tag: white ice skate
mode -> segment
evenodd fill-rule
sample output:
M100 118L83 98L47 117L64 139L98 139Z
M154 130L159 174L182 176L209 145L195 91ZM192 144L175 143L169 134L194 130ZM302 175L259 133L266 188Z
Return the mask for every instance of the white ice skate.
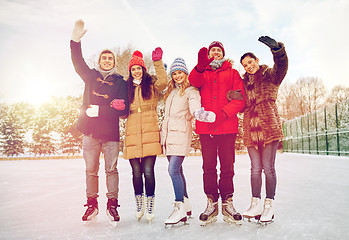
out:
M274 212L272 207L273 203L273 199L266 198L265 200L264 207L263 211L261 215L260 222L263 225L267 225L267 224L272 222L274 218Z
M185 209L184 203L180 201L176 201L174 204L174 210L165 222L165 226L172 226L182 222L185 224L186 224L187 219L187 215Z
M243 213L243 218L249 221L250 223L251 219L251 218L255 218L258 222L259 221L263 210L263 205L262 207L261 199L256 197L252 197L251 202L251 204L248 210Z
M184 204L185 210L187 214L187 217L191 218L192 216L192 207L188 198L186 197L184 197Z
M147 206L147 208L145 212L145 217L148 221L150 223L154 218L154 209L155 195L151 196L147 196L146 200Z
M143 217L145 209L144 196L144 194L137 194L136 196L135 194L136 206L136 212L135 214L137 221L141 221L139 220Z

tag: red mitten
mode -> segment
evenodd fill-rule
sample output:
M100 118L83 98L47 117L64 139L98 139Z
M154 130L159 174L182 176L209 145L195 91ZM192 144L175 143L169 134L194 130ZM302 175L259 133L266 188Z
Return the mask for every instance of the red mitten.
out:
M124 99L115 99L111 102L111 106L117 110L124 110L125 108L125 106Z
M201 73L204 72L205 68L214 60L214 57L210 58L208 58L208 49L205 47L204 47L200 49L198 55L198 63L196 67L196 70Z
M157 61L162 59L163 52L161 48L159 47L157 47L152 53L152 59L153 61Z

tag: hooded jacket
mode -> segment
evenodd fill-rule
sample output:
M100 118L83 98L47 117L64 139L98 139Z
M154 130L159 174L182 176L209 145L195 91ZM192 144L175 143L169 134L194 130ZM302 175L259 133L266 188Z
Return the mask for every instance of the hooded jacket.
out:
M129 106L127 92L127 86L122 76L116 73L108 75L104 78L102 74L97 69L90 69L83 58L81 48L81 42L75 42L71 40L70 43L71 53L71 57L75 70L85 83L83 98L83 103L80 109L80 113L77 124L77 128L85 135L89 135L95 138L107 141L120 141L119 130L119 117L128 114ZM86 115L86 110L91 105L99 105L99 112L97 117L90 117ZM125 110L117 110L110 105L114 99L123 99L125 104Z
M209 64L202 73L198 72L194 67L189 76L189 80L191 84L199 89L201 97L201 101L202 107L204 107L206 111L213 111L216 115L216 121L213 123L209 123L196 121L196 134L205 134L220 135L225 134L238 133L238 121L237 114L245 105L245 100L236 100L234 99L228 103L227 96L228 90L241 90L241 93L244 95L242 80L237 70L233 69L231 64L229 61L225 61L220 68L213 70ZM227 118L223 115L223 111L226 114Z
M151 86L152 90L152 95L150 99L143 99L141 91L141 86L139 85L135 86L134 101L130 105L130 113L127 119L125 133L124 159L142 158L148 156L158 155L162 153L162 149L160 143L160 138L159 123L157 109L159 94L164 90L167 85L167 74L162 60L153 62L156 72L157 80L154 78Z

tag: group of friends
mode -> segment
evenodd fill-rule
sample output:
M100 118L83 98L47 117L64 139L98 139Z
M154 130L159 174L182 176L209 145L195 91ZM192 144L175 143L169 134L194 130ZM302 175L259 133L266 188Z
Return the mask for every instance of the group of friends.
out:
M165 222L166 226L185 221L192 215L192 211L182 165L185 158L190 153L192 136L192 122L195 118L195 130L200 139L203 164L203 190L207 197L207 207L199 216L202 225L215 222L219 213L219 197L221 201L221 210L224 221L241 224L243 218L249 219L254 218L263 223L271 222L274 217L273 203L276 190L277 179L275 169L275 160L279 141L283 139L282 127L276 104L278 89L286 74L288 67L288 60L284 45L267 36L262 36L258 40L268 46L273 54L274 66L260 65L259 60L253 53L247 52L241 57L240 62L246 71L242 79L225 55L225 49L221 42L215 41L199 50L197 65L189 72L183 58L176 58L169 68L170 81L162 59L163 51L158 47L151 53L156 75L152 76L148 73L141 51L135 51L129 63L129 75L126 81L116 71L116 58L111 50L101 51L96 68L89 68L82 55L81 39L87 31L84 27L84 22L80 19L75 23L70 44L72 61L75 69L84 82L83 102L76 127L83 133L83 155L86 167L86 187L87 209L81 220L88 222L95 218L99 211L97 201L99 189L98 176L100 154L104 154L107 191L107 214L113 224L121 220L118 211L119 177L117 168L120 138L119 127L119 118L127 119L125 131L123 158L128 159L132 170L132 180L136 205L135 217L139 221L143 217L150 222L154 219L155 189L155 177L154 168L157 155L164 154L168 160L168 172L172 181L175 199L173 211ZM233 204L234 184L235 141L238 133L238 112L243 112L243 140L251 161L251 207L241 214L235 209ZM164 94L165 107L164 120L160 130L157 109L160 94ZM261 198L262 178L263 170L265 175L266 196L263 203ZM218 159L220 166L219 174L217 170Z

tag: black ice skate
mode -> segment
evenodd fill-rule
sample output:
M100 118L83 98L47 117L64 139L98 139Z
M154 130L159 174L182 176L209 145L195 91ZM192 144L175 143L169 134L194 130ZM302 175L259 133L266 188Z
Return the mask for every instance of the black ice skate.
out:
M106 211L110 221L110 224L115 227L120 219L120 217L117 210L117 207L119 207L118 202L118 200L114 198L110 199L108 199L107 205L107 209Z
M218 202L214 202L214 198L212 195L208 195L207 198L207 205L205 211L202 213L201 213L199 218L201 222L201 226L204 226L210 223L216 222L217 221L218 209Z
M86 223L95 220L97 215L99 211L98 209L98 205L97 198L88 198L87 200L87 204L83 205L86 207L88 207L82 218L82 222L83 221Z
M237 225L241 225L242 223L242 218L241 214L236 211L233 205L232 195L227 195L225 200L222 201L222 208L223 220L227 222L236 224Z

